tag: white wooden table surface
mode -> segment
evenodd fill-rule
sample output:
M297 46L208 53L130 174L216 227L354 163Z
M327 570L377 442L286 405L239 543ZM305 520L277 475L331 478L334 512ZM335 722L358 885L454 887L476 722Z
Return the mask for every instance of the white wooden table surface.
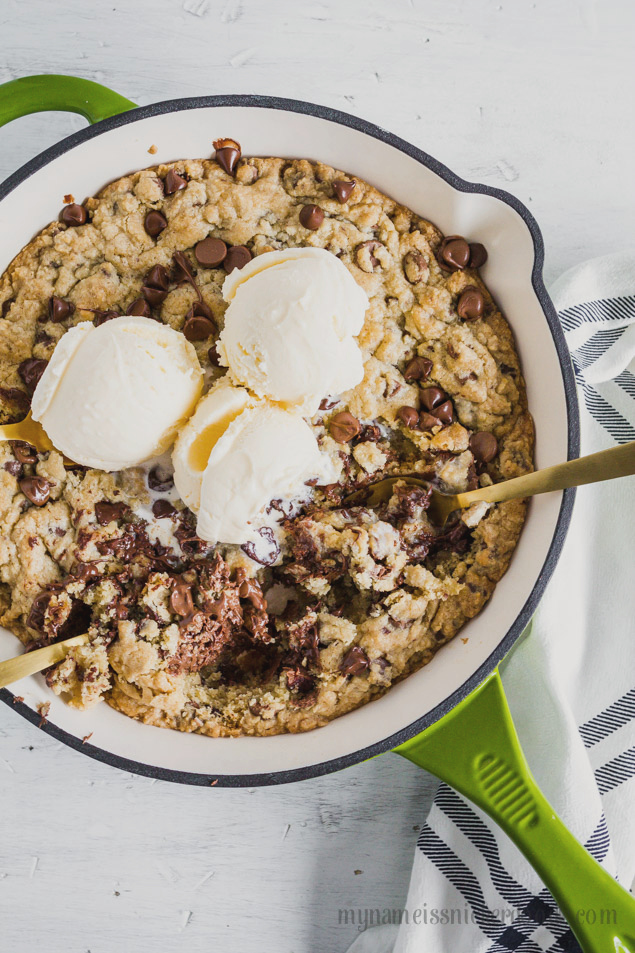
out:
M34 72L74 73L107 84L138 103L211 93L254 92L294 97L335 106L385 126L435 155L463 176L509 189L529 205L542 227L546 244L548 281L579 260L634 243L635 199L631 170L635 141L632 119L634 5L628 0L327 0L63 0L2 0L0 7L0 82ZM3 706L0 710L0 949L18 953L129 953L224 950L266 953L341 953L355 936L356 928L337 924L340 907L398 907L404 901L415 838L436 782L393 754L330 777L279 788L251 790L191 789L134 777L94 762L56 743ZM77 116L52 114L28 117L0 131L0 180L46 146L84 124Z

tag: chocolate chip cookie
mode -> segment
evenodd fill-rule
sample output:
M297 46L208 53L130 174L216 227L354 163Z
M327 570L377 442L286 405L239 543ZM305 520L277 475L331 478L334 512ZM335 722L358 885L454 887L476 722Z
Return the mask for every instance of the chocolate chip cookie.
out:
M169 459L112 474L65 464L62 457L15 441L0 443L0 620L30 648L88 631L91 640L46 673L48 685L71 705L83 709L100 701L146 723L217 736L307 731L375 698L424 664L484 606L507 567L526 517L523 501L475 506L441 531L429 523L427 490L397 482L391 499L377 507L347 503L350 494L386 476L414 473L453 492L517 476L532 469L533 427L511 330L479 276L487 253L476 236L443 236L435 226L357 177L318 162L242 156L238 142L224 138L210 160L184 160L126 175L81 204L72 202L19 253L0 279L0 412L3 423L25 416L34 389L61 335L81 321L115 321L120 314L143 315L183 332L194 345L210 385L224 374L215 345L227 309L221 293L224 276L264 252L309 244L339 256L371 300L359 342L365 361L364 380L347 394L326 395L311 424L321 447L337 465L337 482L312 488L310 503L295 511L274 499L281 532L263 531L263 546L211 546L196 535L196 519L174 492Z

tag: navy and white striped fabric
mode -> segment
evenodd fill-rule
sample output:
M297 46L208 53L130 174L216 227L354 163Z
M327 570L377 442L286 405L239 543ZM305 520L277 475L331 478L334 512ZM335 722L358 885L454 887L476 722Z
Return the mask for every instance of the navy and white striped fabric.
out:
M534 619L531 635L522 641L503 665L503 680L524 751L541 788L573 833L622 883L631 886L635 874L635 588L632 580L635 548L635 477L579 490L572 523L559 565ZM353 946L355 953L571 953L580 948L548 891L508 839L486 816L442 783L418 840L408 898L399 926L365 931ZM552 291L574 364L580 397L583 454L635 439L635 252L592 261L564 276ZM380 898L369 898L369 907L381 907Z

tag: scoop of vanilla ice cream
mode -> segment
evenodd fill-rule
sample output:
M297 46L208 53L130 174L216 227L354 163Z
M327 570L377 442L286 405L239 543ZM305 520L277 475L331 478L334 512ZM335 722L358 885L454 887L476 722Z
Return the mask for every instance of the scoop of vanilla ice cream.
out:
M131 316L117 318L96 327L89 322L83 322L67 331L60 340L35 390L32 402L32 417L41 424L56 448L77 463L107 471L114 471L138 464L167 450L172 444L179 429L192 412L202 391L203 375L194 347L181 333L148 318Z
M214 386L199 402L194 413L177 438L172 454L175 485L180 497L189 508L198 513L201 502L201 491L203 475L215 444L235 418L249 406L253 406L257 402L245 388L233 386L225 377Z
M223 286L223 296L229 303L218 347L222 363L229 367L232 379L255 393L309 416L313 415L324 397L341 393L357 385L363 378L363 361L360 349L354 338L361 331L368 302L366 294L339 259L327 250L307 247L262 254L228 275Z
M245 390L223 380L201 399L194 414L179 435L172 454L175 485L183 501L198 514L197 534L210 542L241 544L258 541L258 529L274 527L280 515L278 511L265 512L272 499L290 501L308 497L310 490L305 484L310 478L327 481L337 478L331 460L320 451L313 431L301 417L267 401L256 399Z

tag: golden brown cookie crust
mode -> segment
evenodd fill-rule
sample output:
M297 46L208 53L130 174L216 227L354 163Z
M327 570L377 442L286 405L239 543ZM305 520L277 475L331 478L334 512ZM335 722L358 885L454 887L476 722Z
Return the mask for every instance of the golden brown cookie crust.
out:
M339 203L334 182L352 177L317 161L242 157L232 177L213 160L185 160L124 176L84 203L90 220L78 228L52 222L18 254L0 280L0 413L3 423L23 417L30 398L18 368L30 358L48 360L64 331L100 311L124 312L141 295L145 275L157 264L171 270L173 253L184 251L195 273L197 286L220 331L223 325L223 267L201 268L192 249L209 235L255 254L302 244L325 248L339 257L371 299L359 342L365 356L364 382L312 418L317 439L341 468L340 486L317 489L311 506L286 522L280 565L262 568L235 547L203 548L184 559L157 558L157 523L148 517L146 474L142 467L117 474L65 469L58 453L38 455L37 462L22 464L9 443L0 444L0 621L27 644L61 637L75 626L89 627L91 644L75 650L47 676L52 689L80 709L104 699L119 711L147 723L217 736L305 731L364 704L422 665L480 611L508 566L526 515L520 500L496 506L445 544L433 540L421 501L398 494L382 512L342 504L347 492L384 475L416 471L454 490L516 476L532 469L533 427L511 329L474 269L445 271L436 260L442 237L437 228L358 178L347 202ZM404 379L405 366L417 355L433 363L426 386L441 387L453 403L454 422L428 431L406 427L397 413L404 406L422 409L418 382ZM192 284L172 282L166 299L152 311L155 318L180 331L198 293ZM274 585L292 596L285 613L265 618L241 592L238 579L251 578L265 592ZM198 616L188 623L170 608L175 577L191 571ZM500 452L491 463L476 468L468 438L478 430L495 434ZM337 443L329 433L329 419L346 410L361 422L362 432L350 443ZM19 483L34 472L50 483L50 499L43 507L31 506ZM464 321L457 313L458 298L471 285L481 290L484 316ZM209 360L216 333L194 345L210 382L225 373ZM47 305L53 294L76 306L72 315L58 324L47 318ZM179 502L177 518L161 538L179 526L178 551L196 536ZM124 516L101 526L94 511L100 501L124 503ZM302 226L299 213L306 204L319 205L325 216L316 231ZM150 210L162 212L169 224L155 239L143 227ZM171 169L186 179L187 187L166 196L162 182ZM219 597L234 621L216 627ZM133 556L116 540L134 536ZM199 572L197 559L213 563L213 571Z

